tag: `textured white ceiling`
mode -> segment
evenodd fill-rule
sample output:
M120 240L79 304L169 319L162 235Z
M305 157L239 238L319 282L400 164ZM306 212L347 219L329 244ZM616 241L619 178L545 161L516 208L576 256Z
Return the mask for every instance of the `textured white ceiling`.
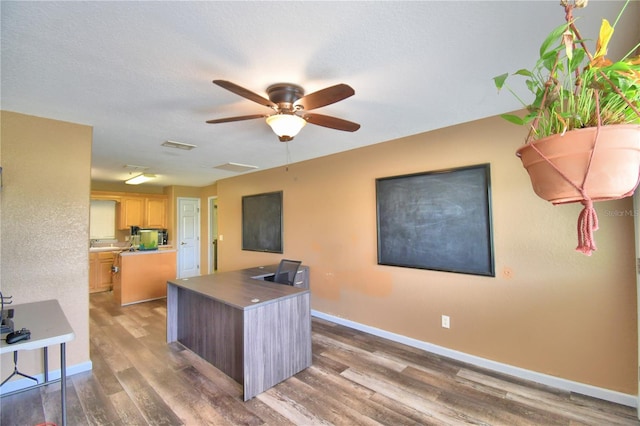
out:
M532 65L546 32L563 22L563 10L556 1L271 2L17 2L1 1L1 109L89 125L94 127L92 180L122 181L131 175L125 164L143 165L160 177L152 184L203 186L237 173L213 168L227 162L255 165L260 170L295 162L511 111L520 107L508 94L497 95L491 78L496 75ZM341 82L351 85L357 93L350 98L314 111L362 124L355 134L309 125L288 145L279 141L262 119L212 125L204 123L209 119L268 112L267 108L233 94L211 83L213 79L229 80L266 97L265 87L278 82L298 83L309 93ZM595 37L602 17L614 20L623 3L617 1L591 1L587 9L577 11L584 36ZM613 41L627 40L623 48L628 49L640 38L640 2L634 1L616 30ZM166 139L197 145L191 152L160 146ZM623 49L611 50L612 57L621 56Z

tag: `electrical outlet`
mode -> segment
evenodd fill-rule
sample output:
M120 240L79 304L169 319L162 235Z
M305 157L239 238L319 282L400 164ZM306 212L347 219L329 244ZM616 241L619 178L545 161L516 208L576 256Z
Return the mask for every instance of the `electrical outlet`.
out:
M446 315L442 315L441 320L441 324L443 328L445 328L449 329L450 327L450 317Z

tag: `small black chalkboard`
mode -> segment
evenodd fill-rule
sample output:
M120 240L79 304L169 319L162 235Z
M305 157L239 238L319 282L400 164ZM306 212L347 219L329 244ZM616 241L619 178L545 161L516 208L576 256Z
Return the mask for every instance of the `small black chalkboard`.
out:
M490 164L484 164L459 168L376 179L378 250L378 264L490 276L495 276L493 253L490 186Z
M242 197L242 250L269 252L278 253L283 253L282 232L282 209L283 191L251 195Z

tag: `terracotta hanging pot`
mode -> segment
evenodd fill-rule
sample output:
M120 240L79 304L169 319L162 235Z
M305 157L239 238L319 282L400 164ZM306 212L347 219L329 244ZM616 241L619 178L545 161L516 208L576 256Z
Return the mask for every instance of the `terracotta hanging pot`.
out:
M553 135L525 145L517 150L516 155L520 158L530 177L534 192L540 197L555 204L582 202L586 193L592 201L599 201L623 198L632 195L640 178L640 125L631 124L601 126L598 132L596 127L573 130L561 135ZM591 160L591 154L595 145L595 151ZM584 188L584 195L578 188Z

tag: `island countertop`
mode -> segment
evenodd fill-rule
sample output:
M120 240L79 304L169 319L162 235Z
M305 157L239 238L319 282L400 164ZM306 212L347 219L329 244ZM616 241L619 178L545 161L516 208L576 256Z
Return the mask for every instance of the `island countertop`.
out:
M102 252L127 253L135 253L140 252L144 253L151 252L156 252L166 250L177 250L170 246L158 246L158 250L141 250L143 251L138 250L130 251L130 246L126 245L118 244L116 245L112 244L110 245L92 246L88 249L90 253Z
M274 274L278 265L263 266L234 271L224 272L181 279L169 280L168 283L175 286L196 292L210 298L242 310L251 309L272 302L304 293L309 293L309 290L262 280L260 279L265 276Z

